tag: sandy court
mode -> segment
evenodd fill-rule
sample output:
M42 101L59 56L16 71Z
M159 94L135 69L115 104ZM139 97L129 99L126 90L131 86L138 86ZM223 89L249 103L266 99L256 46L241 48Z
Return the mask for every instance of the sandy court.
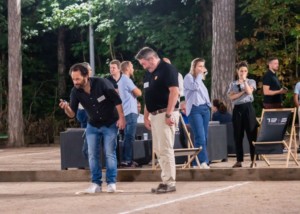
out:
M119 182L117 186L119 190L125 191L121 193L101 193L94 195L75 195L75 192L84 189L90 184L86 182L67 182L63 183L59 182L42 182L12 183L8 182L0 183L0 213L87 213L169 213L173 214L178 213L251 213L299 213L300 207L300 181L285 181L275 182L270 181L266 182L177 182L177 193L164 194L158 195L150 193L150 189L158 184L157 182ZM106 184L102 187L106 191Z

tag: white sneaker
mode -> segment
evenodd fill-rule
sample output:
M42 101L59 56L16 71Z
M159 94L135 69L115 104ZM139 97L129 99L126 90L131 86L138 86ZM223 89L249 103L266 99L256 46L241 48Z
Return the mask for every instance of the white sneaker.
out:
M101 186L97 185L99 184L92 183L87 189L79 193L84 194L93 194L98 193L102 191Z
M210 167L206 164L208 163L204 162L200 164L200 168L205 169L210 169Z
M192 168L197 169L201 168L197 165L193 165Z
M112 193L116 192L116 184L114 183L110 183L112 184L108 184L107 187L107 191L108 193Z

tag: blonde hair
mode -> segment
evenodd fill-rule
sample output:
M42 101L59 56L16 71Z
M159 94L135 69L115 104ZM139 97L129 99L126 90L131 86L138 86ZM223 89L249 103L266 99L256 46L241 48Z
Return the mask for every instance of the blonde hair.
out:
M197 63L201 62L205 62L206 61L202 58L194 58L196 59L192 60L190 69L189 73L193 76L195 77L196 76L195 73L195 69L197 65Z
M125 70L127 70L129 66L131 63L130 61L123 61L120 66L122 74Z

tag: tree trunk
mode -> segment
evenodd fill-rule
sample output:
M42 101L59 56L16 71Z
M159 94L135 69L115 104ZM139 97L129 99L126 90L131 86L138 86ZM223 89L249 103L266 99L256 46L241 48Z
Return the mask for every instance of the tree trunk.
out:
M212 0L204 0L199 2L200 6L200 10L201 12L199 15L198 22L200 23L201 29L199 36L200 41L211 41L212 35Z
M58 45L57 49L58 55L58 94L59 98L61 98L65 96L66 92L66 88L65 71L65 46L64 42L65 38L65 29L62 27L60 27L58 31Z
M213 34L212 57L212 79L211 96L212 100L214 99L218 99L222 100L227 107L230 112L232 109L232 105L226 93L228 88L229 84L233 81L235 73L235 27L235 0L214 0L213 3Z
M22 66L21 43L21 0L9 0L8 3L8 90L9 88L8 97L8 146L24 146L24 125L23 120L22 97Z
M0 61L0 114L2 113L4 106L4 101L3 99L4 95L3 97L4 91L4 86L3 84L4 80L3 73L4 73L2 68L4 67L4 54L1 54Z

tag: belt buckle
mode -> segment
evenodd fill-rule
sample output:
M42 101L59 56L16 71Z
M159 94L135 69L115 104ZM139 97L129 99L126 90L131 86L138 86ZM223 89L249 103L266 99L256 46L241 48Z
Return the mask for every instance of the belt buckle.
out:
M155 115L159 114L159 110L157 110L150 113L155 116Z

